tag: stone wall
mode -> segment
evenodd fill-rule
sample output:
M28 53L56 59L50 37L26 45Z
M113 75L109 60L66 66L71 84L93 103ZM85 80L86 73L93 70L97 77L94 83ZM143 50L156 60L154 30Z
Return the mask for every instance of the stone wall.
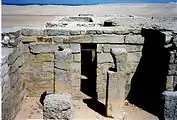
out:
M1 65L1 75L2 83L1 81L2 87L2 119L5 120L13 120L15 117L19 109L25 95L25 88L24 77L22 71L24 63L23 56L23 48L20 44L17 48L15 48L13 52L8 56L4 58L3 59Z
M43 53L54 53L54 59L55 57L54 64L55 68L54 69L55 87L55 91L66 92L72 92L74 98L79 99L87 97L81 90L80 85L81 87L81 60L81 56L82 58L81 51L81 44L95 44L97 47L96 51L97 55L97 81L96 79L97 84L96 89L98 93L98 97L101 99L105 98L106 93L106 88L107 70L114 65L112 55L111 57L110 50L112 48L124 48L128 51L127 66L126 75L126 95L130 88L131 78L136 69L141 56L141 52L143 47L144 38L140 34L140 32L135 34L129 33L121 33L113 31L111 28L106 28L106 30L94 30L78 31L50 29L44 29L46 30L40 29L35 30L33 29L24 29L21 31L22 37L22 43L29 46L30 52L29 54L35 54L35 55ZM71 57L68 52L68 57L65 58L69 59L67 64L70 64L70 68L66 68L65 61L61 60L65 55L61 55L66 53L58 50L57 46L60 46L64 48L64 50L69 48L71 51ZM67 84L65 89L64 85L56 84L60 81L63 83L63 81L70 81L70 84ZM33 63L32 63L28 63L30 67ZM62 81L57 79L64 79ZM58 53L60 56L58 58ZM36 72L33 70L34 74ZM31 89L29 86L27 88ZM66 76L70 76L69 78ZM78 34L73 34L76 33Z

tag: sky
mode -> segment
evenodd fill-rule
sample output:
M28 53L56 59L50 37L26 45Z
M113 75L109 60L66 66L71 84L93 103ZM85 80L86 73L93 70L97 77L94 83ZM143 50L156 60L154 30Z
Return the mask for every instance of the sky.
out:
M140 3L144 2L151 3L162 3L173 2L177 2L177 0L2 0L2 4L70 4L70 5L74 4L72 5L77 4L100 4L115 3Z

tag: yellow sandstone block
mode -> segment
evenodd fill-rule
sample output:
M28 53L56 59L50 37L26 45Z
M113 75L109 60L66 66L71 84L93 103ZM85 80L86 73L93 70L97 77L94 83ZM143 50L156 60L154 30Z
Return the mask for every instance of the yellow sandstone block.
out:
M40 54L36 55L35 59L36 57L35 62L50 62L54 61L54 54Z

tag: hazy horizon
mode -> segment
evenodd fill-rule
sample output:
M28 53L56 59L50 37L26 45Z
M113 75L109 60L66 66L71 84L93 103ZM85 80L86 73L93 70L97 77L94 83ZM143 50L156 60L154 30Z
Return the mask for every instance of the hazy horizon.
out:
M87 1L81 0L71 0L73 1L67 0L59 0L61 1L55 0L24 0L26 1L22 0L2 0L2 4L7 5L85 5L102 4L107 4L124 3L162 3L177 2L177 0L91 0Z

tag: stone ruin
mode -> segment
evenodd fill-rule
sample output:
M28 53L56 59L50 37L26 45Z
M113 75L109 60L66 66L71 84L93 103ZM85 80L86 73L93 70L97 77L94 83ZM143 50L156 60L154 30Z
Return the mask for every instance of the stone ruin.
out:
M173 108L177 107L177 100L176 96L177 86L177 32L177 18L173 17L169 18L165 17L149 17L151 18L129 16L125 17L112 18L104 21L103 23L95 21L93 15L81 15L77 16L65 17L46 23L45 27L41 28L24 28L15 32L2 33L2 49L13 49L12 53L2 57L1 69L2 87L2 120L13 120L16 115L25 96L32 97L37 96L39 97L45 91L55 93L68 93L72 95L72 99L80 100L85 99L99 100L104 98L106 109L105 116L111 116L112 105L111 101L115 100L122 105L123 105L125 98L131 103L136 105L153 114L160 118L164 117L166 119L177 119L177 111ZM164 105L162 99L166 101ZM159 112L161 108L162 112ZM166 102L171 101L172 103Z

